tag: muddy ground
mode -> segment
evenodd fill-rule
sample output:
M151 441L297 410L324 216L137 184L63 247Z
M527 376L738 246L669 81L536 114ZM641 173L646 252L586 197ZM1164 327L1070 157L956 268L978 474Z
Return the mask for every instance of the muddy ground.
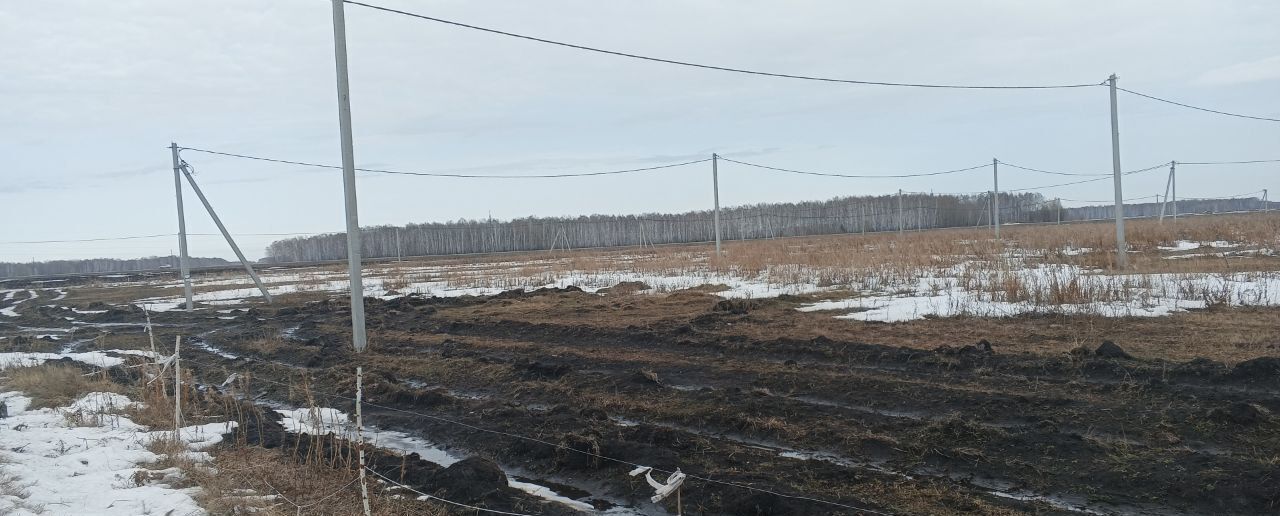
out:
M275 305L232 311L171 312L153 316L162 342L180 333L193 341L183 354L208 384L219 384L231 373L251 373L250 388L259 400L301 406L308 400L350 411L356 364L365 367L366 422L428 439L458 455L484 458L598 508L653 514L676 513L675 499L650 503L651 488L628 472L637 464L689 473L679 500L688 514L858 514L864 510L895 514L1273 514L1280 510L1280 361L1268 345L1276 336L1248 340L1248 348L1205 339L1204 327L1187 324L1206 312L1147 319L1097 320L1067 317L929 321L897 325L833 320L829 314L795 312L804 298L728 302L702 291L640 296L625 289L594 295L570 288L484 297L367 299L370 350L358 356L351 351L348 306L340 299L283 298ZM6 349L142 346L141 312L110 308L101 314L74 314L82 329L73 338L0 341ZM31 304L17 320L0 320L0 333L67 324L65 309ZM1241 309L1222 324L1275 332L1278 309ZM1169 358L1154 358L1161 339L1177 339L1178 324L1186 325Z

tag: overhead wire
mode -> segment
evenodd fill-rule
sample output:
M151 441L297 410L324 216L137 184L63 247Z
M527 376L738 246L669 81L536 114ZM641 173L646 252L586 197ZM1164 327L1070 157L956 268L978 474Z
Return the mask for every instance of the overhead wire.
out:
M1052 171L1027 167L1011 163L1005 161L997 160L996 163L1017 169L1034 172L1048 174L1064 176L1110 176L1114 173L1109 172L1103 173L1079 173Z
M1234 113L1201 107L1158 97L1119 87L1116 87L1117 90L1141 97L1173 105L1200 111L1234 117L1264 121L1276 122L1280 122L1280 118L1274 118Z
M1095 178L1050 185L1045 185L1027 188L1009 189L1002 190L1002 192L1021 192L1039 190L1102 181L1112 179L1112 177L1099 177ZM1172 162L1166 162L1146 168L1122 172L1122 176L1132 175L1150 171L1162 168L1170 164Z
M720 156L720 160L756 168L788 173L818 176L865 179L884 178L899 178L922 177L945 175L965 172L987 167L990 163L985 163L965 168L934 172L901 174L871 175L848 174L808 171L769 166L732 159Z
M711 157L692 161L629 169L581 173L537 174L518 175L512 174L498 174L494 175L403 171L356 167L354 170L363 172L396 175L435 177L481 179L529 179L581 177L615 175L672 168L711 161ZM342 170L342 166L265 157L188 147L180 147L179 151L187 150L204 153L251 160L329 169Z
M1271 163L1280 163L1280 159L1264 159L1260 160L1230 161L1215 161L1189 162L1177 161L1177 165L1215 165L1238 164L1248 164Z
M474 25L352 0L344 0L344 3L467 29L552 45L597 53L615 56L688 67L770 77L847 84L900 87L947 89L1004 90L1034 89L1032 90L1080 88L1101 86L1101 83L1060 84L1050 85L974 85L915 83L844 79L772 72L723 66L703 64L680 60L661 58L570 43Z

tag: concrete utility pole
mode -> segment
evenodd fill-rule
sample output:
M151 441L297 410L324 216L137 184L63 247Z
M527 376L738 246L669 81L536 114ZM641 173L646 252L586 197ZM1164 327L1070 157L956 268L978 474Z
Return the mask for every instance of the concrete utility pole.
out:
M1170 169L1166 185L1166 189L1164 193L1163 201L1161 203L1161 209L1158 220L1162 225L1166 210L1166 206L1169 200L1170 188L1172 184L1174 169L1176 162L1171 162ZM1157 196L1157 200L1159 200L1159 196Z
M345 207L353 346L357 353L362 352L367 346L361 261L361 238L358 217L349 85L344 4L344 0L332 0L332 16L333 20L336 75ZM357 365L357 438L359 475L364 516L372 516L368 493L363 437L361 431L362 367Z
M1269 213L1270 209L1268 195L1268 190L1263 188L1263 195L1262 199L1264 208L1264 213Z
M998 173L998 160L994 157L992 161L993 167L993 185L994 191L992 205L992 209L995 239L1000 240L1000 219L999 200Z
M349 266L350 297L354 348L358 352L363 351L367 343L365 321L361 260L361 237L358 219L352 128L345 28L344 4L342 0L332 0L337 90L344 192L348 258Z
M182 171L193 190L206 209L210 216L249 275L268 304L272 302L272 298L257 274L236 243L195 181L188 168L183 166Z
M898 230L900 237L904 232L904 224L903 191L901 188L898 193Z
M175 345L173 358L174 374L174 432L174 443L181 443L182 413L182 406L181 402L182 398L180 354L181 334L175 337Z
M1117 255L1116 264L1118 268L1127 268L1127 246L1125 234L1122 182L1117 95L1117 77L1113 73L1108 79L1110 95L1110 108L1112 135L1112 153L1114 188Z
M1170 178L1172 197L1171 208L1173 221L1176 225L1178 213L1176 189L1176 161L1171 161Z
M189 268L188 249L182 191L181 168L180 159L176 143L171 142L171 153L174 176L178 221L179 253L179 262L180 272L183 282L185 301L187 311L193 311L193 296Z
M721 238L720 213L718 187L718 155L713 152L712 159L713 185L714 203L715 249L716 255L718 258L721 254Z
M397 262L402 261L400 234L400 230L397 226L395 229L395 238L396 252Z
M1059 226L1062 222L1062 213L1061 198L1056 198L1055 201L1057 217L1057 223Z

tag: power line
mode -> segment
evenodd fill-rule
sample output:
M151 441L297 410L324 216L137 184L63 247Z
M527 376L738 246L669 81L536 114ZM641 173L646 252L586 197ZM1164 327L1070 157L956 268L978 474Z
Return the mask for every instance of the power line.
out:
M383 174L417 176L459 178L490 179L523 179L580 177L614 175L671 168L711 161L711 157L698 160L648 167L620 170L580 173L517 175L489 175L425 172L400 171L363 168L354 168L358 171ZM271 158L188 147L179 147L180 151L187 150L204 153L244 159L312 167L341 170L342 166Z
M0 242L0 244L39 244L72 243L133 240L170 237L176 237L177 233L166 233L162 234L140 235L113 237L106 237L82 239L57 239L33 241L8 241ZM311 232L297 232L293 233L237 233L233 236L310 236L329 234L324 232L319 233ZM188 236L221 236L221 234L207 233L187 233Z
M1231 161L1217 161L1195 162L1186 162L1178 161L1177 165L1213 165L1236 164L1247 164L1270 163L1276 163L1280 162L1280 159L1265 159L1261 160Z
M1112 179L1109 177L1100 177L1096 178L1063 183L1026 188L1002 190L1006 192L1014 192L1031 191L1081 184L1102 181ZM1169 161L1151 167L1124 172L1121 175L1132 175L1162 168L1168 165Z
M997 160L999 164L1014 168L1033 172L1064 176L1109 176L1113 174L1111 172L1103 173L1080 173L1062 172L1045 170L1027 167L1003 161Z
M1191 109L1228 116L1265 121L1280 122L1280 119L1234 113L1216 110L1187 104L1142 93L1119 87L1115 89L1128 93L1149 99Z
M1229 196L1211 197L1187 197L1178 199L1178 201L1197 200L1235 200L1243 197L1247 197L1259 194L1264 193L1264 190L1258 190L1256 191Z
M807 171L783 168L763 165L730 159L720 156L721 160L752 167L787 173L820 176L831 177L854 178L870 179L879 178L901 178L920 177L944 175L970 171L990 166L990 164L986 163L970 167L952 170L925 173L903 174L875 175L863 175L834 173Z
M488 28L350 0L343 0L348 4L360 6L376 10L483 32L592 52L653 62L736 73L781 78L848 84L900 87L954 89L1008 90L1021 89L1054 89L1077 88L1100 86L1100 83L1053 85L966 85L892 82L844 79L769 72L731 67L702 64L671 59L653 57L564 42Z
M12 241L0 242L4 244L38 244L61 243L93 242L106 241L133 240L176 236L173 234L154 234L152 235L143 235L116 237L107 237L83 239L44 240L34 241Z

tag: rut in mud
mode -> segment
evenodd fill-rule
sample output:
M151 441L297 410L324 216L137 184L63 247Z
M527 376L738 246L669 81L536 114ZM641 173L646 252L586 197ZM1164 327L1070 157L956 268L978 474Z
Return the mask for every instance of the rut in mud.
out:
M265 400L301 405L303 378L322 405L350 409L354 364L365 366L368 423L428 439L460 456L485 458L602 509L621 505L652 514L675 509L672 499L657 507L646 500L653 491L611 458L692 474L682 493L684 509L701 514L854 514L854 507L893 513L1023 513L1252 514L1280 510L1280 417L1280 359L1265 356L1230 366L1207 360L1172 362L1125 357L1123 340L1108 347L1094 341L1068 354L1007 353L1002 342L948 342L926 348L863 344L864 324L831 324L794 310L800 300L786 299L724 303L702 292L678 292L667 295L597 294L553 289L480 298L367 300L370 352L356 357L349 349L347 305L333 300L220 314L163 314L156 323L184 326L164 330L200 336L196 368L210 384L235 371L281 383L257 382L256 394ZM794 330L819 325L818 337Z

